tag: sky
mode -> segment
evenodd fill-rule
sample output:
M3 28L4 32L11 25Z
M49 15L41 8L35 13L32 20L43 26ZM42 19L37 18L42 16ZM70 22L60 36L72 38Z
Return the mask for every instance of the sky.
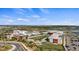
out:
M0 25L79 25L79 8L0 8Z

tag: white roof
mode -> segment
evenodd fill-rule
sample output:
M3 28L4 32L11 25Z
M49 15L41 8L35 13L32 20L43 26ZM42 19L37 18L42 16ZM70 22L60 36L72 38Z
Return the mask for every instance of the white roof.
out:
M13 33L15 35L28 35L29 34L28 31L25 31L21 30L23 31L19 30L14 30Z
M46 32L58 32L63 33L63 31L53 30L49 30Z

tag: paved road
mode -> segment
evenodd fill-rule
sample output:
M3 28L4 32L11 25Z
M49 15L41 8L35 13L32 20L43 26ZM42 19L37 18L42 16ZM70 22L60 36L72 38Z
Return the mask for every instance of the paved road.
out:
M26 50L22 45L17 43L11 43L13 42L9 43L11 42L7 42L7 44L15 45L16 47L14 51L26 51ZM2 42L0 42L0 44L5 44Z

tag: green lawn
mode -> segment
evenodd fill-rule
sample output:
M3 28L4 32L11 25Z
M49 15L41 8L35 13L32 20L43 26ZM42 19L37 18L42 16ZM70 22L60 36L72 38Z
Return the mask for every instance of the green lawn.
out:
M35 41L38 40L40 41L44 38L48 36L44 35L43 36L39 36L31 38L32 39Z
M0 46L0 51L6 51L12 48L12 46L8 44L7 44L3 46Z
M56 45L49 43L44 43L43 45L37 46L38 47L34 50L37 51L64 51L64 47L61 45Z

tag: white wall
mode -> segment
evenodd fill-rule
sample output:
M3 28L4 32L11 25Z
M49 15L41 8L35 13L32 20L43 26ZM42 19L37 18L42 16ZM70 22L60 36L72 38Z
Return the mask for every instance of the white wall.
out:
M58 42L58 44L62 44L62 39L63 38L59 37Z
M49 38L49 41L53 43L53 37L51 36L47 37Z

